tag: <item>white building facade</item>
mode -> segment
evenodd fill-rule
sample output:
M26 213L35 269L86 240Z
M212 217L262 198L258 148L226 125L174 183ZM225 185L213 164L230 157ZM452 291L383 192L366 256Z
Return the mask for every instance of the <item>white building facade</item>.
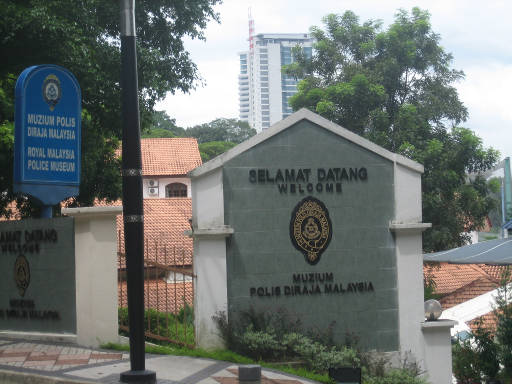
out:
M275 123L290 115L292 110L288 103L288 98L296 93L298 80L281 73L282 66L293 63L292 49L297 46L301 47L307 56L311 56L313 40L309 34L259 34L250 39L251 50L239 53L240 63L239 86L239 112L240 120L246 121L259 132L268 128Z

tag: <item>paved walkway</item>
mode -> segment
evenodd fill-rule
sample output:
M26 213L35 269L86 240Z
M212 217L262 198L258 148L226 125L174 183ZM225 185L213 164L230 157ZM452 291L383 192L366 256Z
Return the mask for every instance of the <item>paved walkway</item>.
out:
M76 345L15 340L0 338L0 383L39 383L43 384L62 383L119 383L119 374L130 369L129 357L128 353L78 347ZM156 372L158 384L238 384L237 365L230 363L207 359L178 356L162 355L146 355L146 369L152 370ZM272 370L262 369L262 384L311 384L311 381Z

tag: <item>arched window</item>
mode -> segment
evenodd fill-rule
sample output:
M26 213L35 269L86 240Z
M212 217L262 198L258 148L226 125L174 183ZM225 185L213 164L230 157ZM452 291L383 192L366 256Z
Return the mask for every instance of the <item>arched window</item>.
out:
M185 184L181 183L171 183L166 186L166 197L170 198L175 197L187 197L187 187Z

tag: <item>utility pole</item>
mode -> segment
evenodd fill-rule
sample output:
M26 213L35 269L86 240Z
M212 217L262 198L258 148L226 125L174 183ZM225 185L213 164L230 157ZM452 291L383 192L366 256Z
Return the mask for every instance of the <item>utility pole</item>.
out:
M156 373L145 369L144 310L144 271L143 248L144 225L143 206L142 171L138 93L135 20L134 5L134 0L120 0L121 32L121 106L123 132L122 143L122 162L124 235L126 256L130 354L130 370L120 374L120 381L127 383L138 383L151 384L156 383Z

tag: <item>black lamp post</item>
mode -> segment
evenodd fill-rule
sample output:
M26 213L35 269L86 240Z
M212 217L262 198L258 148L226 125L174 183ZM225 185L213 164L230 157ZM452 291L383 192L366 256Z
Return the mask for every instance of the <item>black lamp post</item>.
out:
M123 205L125 247L126 253L127 281L128 311L129 316L130 364L131 370L121 373L120 380L127 383L156 383L156 372L145 370L144 309L144 299L143 220L142 162L141 155L138 92L134 0L120 0L121 28L121 56L122 124L123 128L122 149Z

